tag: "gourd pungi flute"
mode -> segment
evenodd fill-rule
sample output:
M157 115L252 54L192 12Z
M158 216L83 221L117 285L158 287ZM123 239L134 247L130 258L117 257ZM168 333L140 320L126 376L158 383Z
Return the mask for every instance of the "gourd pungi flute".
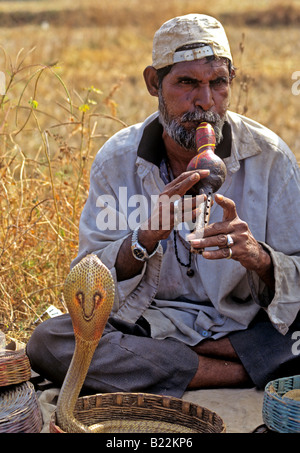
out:
M212 195L221 187L225 180L227 172L226 167L222 159L215 154L216 141L215 136L215 132L212 125L206 122L201 122L196 130L196 137L197 155L192 158L187 167L187 170L204 169L210 170L210 174L206 177L200 180L196 187L200 194L205 194L206 198L199 215L197 218L195 228L193 234L199 237L203 237L204 228L208 225L209 221L212 202ZM193 250L193 246L191 250L201 253L201 250Z

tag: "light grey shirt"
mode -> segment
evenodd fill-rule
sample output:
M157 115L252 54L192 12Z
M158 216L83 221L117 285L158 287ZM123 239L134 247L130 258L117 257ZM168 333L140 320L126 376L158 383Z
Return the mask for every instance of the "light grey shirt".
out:
M286 334L300 308L300 172L294 156L286 144L275 134L261 125L247 118L229 111L227 117L232 137L230 157L224 159L227 169L227 178L218 192L235 201L239 217L247 222L254 237L268 249L274 265L276 286L274 295L270 298L266 287L254 272L247 271L240 263L233 260L206 260L200 255L194 255L192 264L195 274L192 278L187 277L185 268L178 263L174 251L173 234L163 242L158 252L145 264L141 273L130 279L120 282L116 280L115 262L121 244L131 232L133 220L139 212L141 222L150 215L152 197L161 193L164 187L159 171L161 134L157 125L157 113L152 115L144 122L122 130L107 141L97 154L91 169L89 195L81 216L79 235L79 253L72 266L89 253L96 253L112 272L116 286L116 295L112 314L117 318L134 323L140 316L144 316L150 324L152 337L162 339L168 337L176 338L192 346L207 337L218 338L236 330L246 329L261 307L265 309L271 322L282 334ZM222 221L223 210L215 202L211 211L210 222ZM181 241L177 240L178 254L183 262L188 262L188 252ZM138 195L149 202L137 212L137 204L132 203ZM104 228L105 218L109 218L108 228Z

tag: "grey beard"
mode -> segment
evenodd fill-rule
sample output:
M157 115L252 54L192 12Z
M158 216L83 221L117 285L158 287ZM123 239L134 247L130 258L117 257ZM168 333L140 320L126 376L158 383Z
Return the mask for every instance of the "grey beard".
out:
M203 111L187 112L180 117L174 118L170 118L166 107L166 105L160 89L159 92L159 120L166 132L175 142L188 151L196 152L197 151L195 135L196 128L187 131L182 123L189 122L201 122L205 121L211 123L215 131L216 145L218 145L223 139L222 129L225 121L225 116L223 119L219 114L209 111Z

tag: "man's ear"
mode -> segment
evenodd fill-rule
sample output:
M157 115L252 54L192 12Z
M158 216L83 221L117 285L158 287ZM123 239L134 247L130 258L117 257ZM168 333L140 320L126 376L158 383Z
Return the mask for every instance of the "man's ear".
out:
M230 84L236 76L236 73L235 68L233 68L231 69L230 78Z
M144 78L148 91L150 95L158 97L159 83L156 69L152 66L147 66L144 71L143 74Z

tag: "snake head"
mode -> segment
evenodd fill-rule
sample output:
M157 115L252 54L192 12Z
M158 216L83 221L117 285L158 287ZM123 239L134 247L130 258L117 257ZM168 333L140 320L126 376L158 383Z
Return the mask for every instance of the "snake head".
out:
M90 254L81 260L71 271L66 278L64 286L64 296L72 321L75 335L80 337L86 341L99 341L113 305L115 292L113 279L110 271L100 260L96 255Z

